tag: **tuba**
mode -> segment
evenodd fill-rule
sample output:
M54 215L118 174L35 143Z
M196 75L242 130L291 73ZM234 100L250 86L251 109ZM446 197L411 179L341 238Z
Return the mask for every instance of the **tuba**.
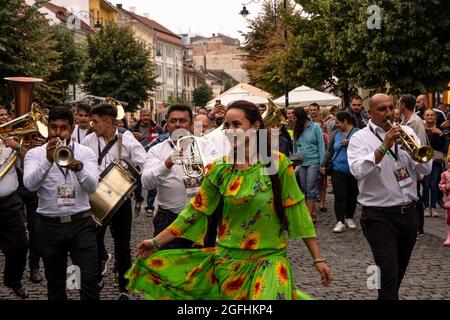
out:
M105 103L107 103L113 105L117 110L117 115L116 120L122 120L125 116L125 112L123 107L121 103L117 100L111 97L107 97L102 101Z
M20 144L32 142L32 136L38 133L46 139L48 135L47 118L41 107L35 103L31 103L34 86L36 82L42 81L41 79L21 77L14 77L10 78L4 78L10 82L13 91L17 118L0 126L0 141L4 141L7 137L14 137L19 140ZM18 154L16 151L12 151L7 158L0 162L0 168L6 164L4 168L0 170L0 181L8 173L18 159Z
M402 149L407 152L410 157L415 161L421 163L425 163L429 161L433 158L433 148L427 145L421 146L417 144L413 137L411 137L400 125L400 135L397 141L398 144L400 144ZM386 122L391 128L396 124L392 124L388 119Z

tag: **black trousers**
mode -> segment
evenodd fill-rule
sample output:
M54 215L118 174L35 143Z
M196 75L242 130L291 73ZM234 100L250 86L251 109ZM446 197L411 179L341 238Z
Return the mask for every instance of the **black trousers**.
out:
M125 273L131 268L131 250L130 246L132 221L132 210L131 201L129 198L114 214L109 225L114 242L115 260L117 264L118 273L119 291L123 293L127 291L128 280L124 278ZM104 247L103 241L105 232L106 225L97 231L97 241L99 248ZM98 258L97 275L100 276L101 270L101 260L104 259L104 251L98 250Z
M361 219L361 226L364 234L371 248L376 265L380 268L381 274L381 285L378 291L378 299L383 300L399 300L398 292L409 262L412 251L416 242L418 216L416 207L413 204L404 214L393 210L368 207L363 207Z
M357 181L352 175L347 174L337 171L333 171L331 175L331 179L333 190L335 196L334 203L334 210L336 215L337 221L342 221L340 222L345 223L345 219L353 219L353 218L357 205L358 188Z
M154 232L154 236L158 235L161 232L169 226L178 216L178 215L162 208L158 208L157 214L153 217ZM178 238L165 245L162 249L171 249L188 248L192 248L194 244L192 241L182 238Z
M25 188L23 184L23 179L21 175L19 175L19 183L18 194L22 201L24 205L26 213L26 217L28 236L29 240L28 257L29 269L39 269L40 257L36 243L35 227L37 218L36 211L38 207L38 199L37 192L32 192Z
M422 234L424 233L424 206L422 194L420 188L421 184L419 181L417 184L417 193L418 199L416 203L416 206L418 214L418 232Z
M97 283L97 263L96 225L92 218L88 217L79 219L63 224L59 222L45 220L38 214L36 225L36 234L39 251L44 261L45 273L47 281L48 300L67 300L66 286L67 274L67 257L69 252L74 266L78 266L81 272L80 279L80 296L81 300L99 300L100 296L100 292Z
M26 258L28 247L28 243L25 225L23 216L20 211L22 203L16 192L11 195L6 197L0 198L0 247L5 257L4 280L4 285L10 287L17 287L21 285L22 276L26 265Z

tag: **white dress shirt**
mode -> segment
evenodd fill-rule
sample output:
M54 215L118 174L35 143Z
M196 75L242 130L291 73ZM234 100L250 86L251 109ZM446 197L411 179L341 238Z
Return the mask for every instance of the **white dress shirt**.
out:
M39 214L50 217L57 217L79 213L90 210L89 198L89 194L94 192L97 187L99 177L97 161L94 153L88 148L75 142L71 142L71 145L74 150L74 158L83 163L83 169L77 173L68 169L66 178L57 165L48 161L46 157L47 152L46 150L47 144L30 150L26 154L24 162L24 174L23 181L26 188L31 191L38 191L39 204L37 211ZM66 184L73 185L75 189L75 206L58 206L58 187ZM66 172L65 168L61 169Z
M16 170L16 166L18 166L20 162L19 158L15 164L8 172L3 178L0 182L0 197L5 197L10 195L17 190L18 186L18 178ZM11 148L7 147L0 141L0 149L2 152L0 155L0 163L4 161L11 154L12 150ZM4 170L9 162L5 162L0 168L0 173Z
M141 167L144 165L146 158L146 152L144 148L135 138L130 131L126 130L122 135L122 159L129 161L132 165ZM103 149L106 145L103 136L97 137L96 133L91 133L83 140L82 144L88 147L93 150L96 156L96 159L98 159L99 155ZM119 142L117 141L109 150L103 159L99 167L99 171L103 172L110 163L119 159L119 152L118 148ZM116 127L116 135L118 134L118 130Z
M351 173L358 181L358 187L359 191L358 202L364 206L379 206L386 207L397 206L407 204L418 199L416 186L417 182L416 174L428 175L431 171L432 165L432 161L423 164L413 161L405 151L398 147L398 159L408 171L412 179L413 183L401 189L394 173L395 166L395 162L386 154L378 164L375 164L375 151L379 148L382 143L370 129L370 125L384 141L385 131L377 126L371 120L365 128L358 131L351 137L347 151L349 164ZM419 140L412 129L403 125L402 128L420 144ZM394 145L390 151L395 152Z
M82 129L78 126L80 125L75 125L74 131L72 132L71 137L71 141L74 141L78 143L82 143L82 142L86 136L89 129Z
M188 203L187 193L183 178L184 179L186 177L181 166L177 164L173 165L171 169L168 169L165 164L165 160L176 150L173 146L172 141L169 139L160 143L149 149L143 171L142 172L142 180L143 188L148 189L157 189L157 195L155 201L159 208L160 207L175 213L180 213Z

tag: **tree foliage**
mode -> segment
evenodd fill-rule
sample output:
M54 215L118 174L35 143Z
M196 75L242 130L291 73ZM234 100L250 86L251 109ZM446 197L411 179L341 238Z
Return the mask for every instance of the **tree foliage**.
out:
M5 77L24 76L42 78L44 81L38 84L34 93L33 100L44 106L48 106L54 97L61 94L61 90L56 84L51 81L51 76L57 73L61 65L61 61L60 54L55 49L56 42L49 31L49 26L43 15L39 11L39 9L45 1L37 1L33 6L28 6L21 0L3 0L0 13L0 103L7 105L13 98L11 89L8 83L2 79Z
M206 105L213 97L213 92L211 88L211 87L206 84L203 84L197 88L193 91L193 104L196 106L206 106Z
M131 112L135 111L139 106L149 99L150 93L157 86L154 63L151 59L152 55L151 51L144 43L136 40L130 28L111 24L102 29L97 35L88 37L88 51L89 61L85 72L84 83L84 88L89 94L106 97L112 97L119 100L129 102L126 111Z
M274 94L282 94L283 76L284 70L288 70L289 87L294 87L302 84L321 89L325 86L341 94L347 100L352 91L359 87L368 89L372 92L379 91L390 93L409 92L429 92L442 90L450 80L450 16L441 13L450 11L450 2L443 0L419 0L415 1L399 0L295 0L300 6L282 17L288 27L289 35L286 51L276 42L282 37L268 9L266 3L262 14L250 23L250 32L243 34L246 40L244 48L246 61L244 65L252 82L256 85ZM375 5L381 10L380 14L381 24L379 29L372 24L375 12L368 10L371 5Z

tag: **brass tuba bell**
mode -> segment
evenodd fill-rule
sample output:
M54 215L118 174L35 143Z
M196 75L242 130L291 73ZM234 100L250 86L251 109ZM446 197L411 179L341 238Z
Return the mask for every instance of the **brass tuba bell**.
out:
M265 127L268 128L275 126L286 125L288 124L287 121L283 115L280 110L273 101L269 98L268 99L268 103L267 108L262 115Z
M117 115L116 120L122 120L125 116L125 111L121 103L117 100L111 97L106 97L103 102L106 103L110 104L116 107L117 111Z
M17 118L14 119L0 126L0 141L4 141L7 137L13 137L19 140L20 144L30 142L31 142L31 135L38 133L45 138L48 138L47 118L43 110L35 103L31 104L33 88L36 82L42 81L42 79L22 77L14 77L10 78L4 78L10 82L13 91ZM6 164L6 165L0 172L0 181L6 175L18 159L18 154L16 151L12 151L7 158L6 158L0 163L0 167Z

